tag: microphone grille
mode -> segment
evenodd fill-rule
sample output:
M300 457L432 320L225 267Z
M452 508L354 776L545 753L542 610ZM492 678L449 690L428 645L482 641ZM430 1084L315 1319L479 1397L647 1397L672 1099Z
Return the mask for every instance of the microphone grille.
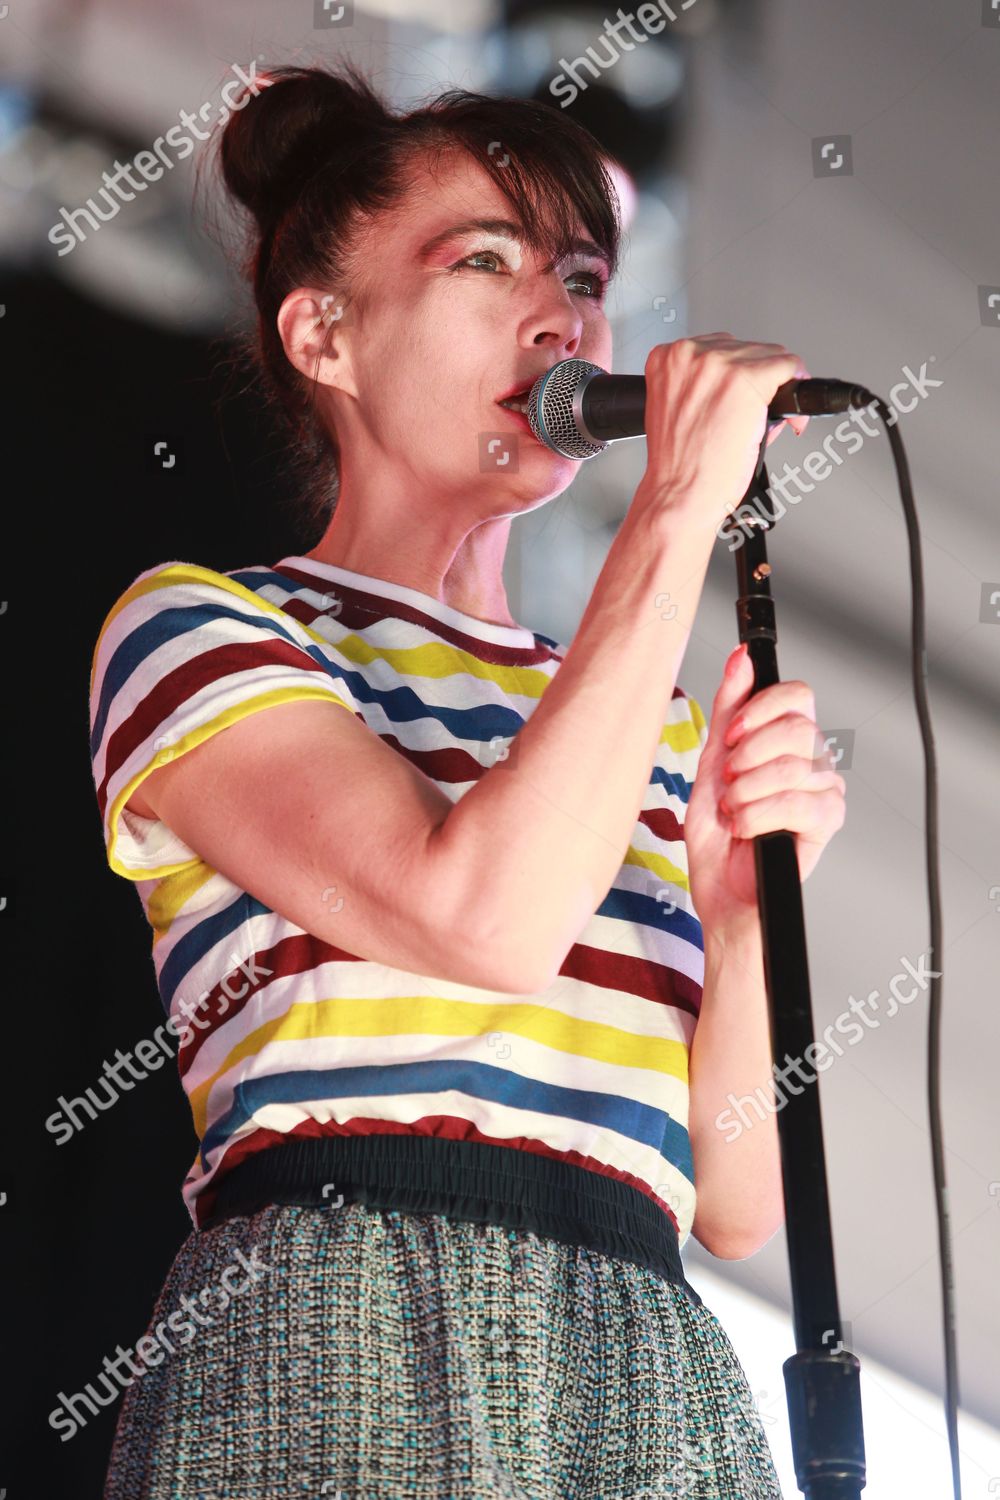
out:
M529 424L536 439L564 456L576 459L590 459L609 446L604 442L596 442L585 435L574 413L575 397L586 376L607 373L599 366L586 360L570 358L556 364L538 378L531 389L527 403Z

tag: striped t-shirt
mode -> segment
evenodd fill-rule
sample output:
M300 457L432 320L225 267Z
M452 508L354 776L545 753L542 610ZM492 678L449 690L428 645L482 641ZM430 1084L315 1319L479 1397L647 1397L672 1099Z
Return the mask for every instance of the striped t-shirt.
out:
M216 871L162 822L135 815L123 805L151 771L253 711L302 698L319 697L345 708L456 801L504 754L558 669L567 648L536 631L480 621L419 591L302 556L224 573L176 560L143 571L111 607L95 646L90 691L91 756L108 860L112 870L134 882L153 933L153 962L200 1148L183 1184L183 1199L197 1229L224 1174L258 1151L293 1138L411 1133L490 1143L570 1163L637 1188L673 1219L682 1246L695 1216L695 1186L688 1129L688 1058L705 976L702 933L689 893L683 821L707 727L699 703L676 687L629 847L611 887L567 954L555 983L531 996L484 990L371 962L295 925Z

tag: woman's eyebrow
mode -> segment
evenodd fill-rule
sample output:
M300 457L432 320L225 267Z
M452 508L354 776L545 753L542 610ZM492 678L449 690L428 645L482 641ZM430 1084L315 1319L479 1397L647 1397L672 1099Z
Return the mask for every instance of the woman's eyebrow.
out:
M446 242L474 230L503 235L519 240L524 236L523 226L506 219L477 218L449 226L428 239L419 247L418 255L424 259ZM591 240L583 238L573 238L567 246L545 269L550 269L559 260L571 254L583 254L601 260L610 272L610 260L607 254Z

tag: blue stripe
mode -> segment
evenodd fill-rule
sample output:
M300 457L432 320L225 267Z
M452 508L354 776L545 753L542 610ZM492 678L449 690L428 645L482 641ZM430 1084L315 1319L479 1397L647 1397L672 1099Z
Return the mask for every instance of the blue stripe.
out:
M184 982L186 977L213 947L256 916L271 913L271 909L258 901L247 892L239 891L235 900L218 913L200 918L192 929L179 939L161 968L158 981L162 1003L166 1012L170 1014L174 993ZM251 958L253 954L238 953L237 958L242 961ZM234 965L229 964L218 977L220 981ZM186 995L185 999L193 1005L198 996ZM182 914L175 920L181 920Z
M669 772L656 764L653 769L650 779L650 784L663 786L668 793L673 793L686 805L689 800L690 792L693 782L689 782L678 772ZM669 754L675 754L668 745L664 741L664 747Z
M534 638L557 653L563 649L560 642L537 631L533 631Z
M513 708L499 703L485 703L466 708L456 708L424 702L413 688L405 684L386 690L376 689L356 672L341 667L340 673L348 683L358 702L379 703L389 722L389 733L395 726L424 719L438 721L455 739L486 743L495 736L512 737L525 723L524 717ZM434 688L429 679L420 678L422 689L426 692Z
M294 585L286 574L275 571L264 564L257 568L251 568L227 572L223 575L232 579L256 593L261 593L265 586L275 586L286 598L300 586ZM314 590L317 594L329 594L330 590L321 588L319 579ZM280 602L276 600L268 600L273 604Z
M436 1094L448 1091L565 1120L571 1120L609 1129L640 1144L657 1149L693 1183L693 1161L688 1131L665 1111L622 1096L549 1084L490 1065L466 1060L441 1060L318 1070L298 1070L247 1079L234 1087L234 1102L229 1111L209 1128L201 1145L201 1161L207 1171L207 1154L251 1119L257 1111L272 1103L387 1097L408 1094ZM354 1113L363 1113L362 1105Z
M612 887L597 909L596 915L618 918L645 927L673 934L690 944L699 951L704 952L702 924L699 919L678 907L674 912L668 912L665 903L643 893Z

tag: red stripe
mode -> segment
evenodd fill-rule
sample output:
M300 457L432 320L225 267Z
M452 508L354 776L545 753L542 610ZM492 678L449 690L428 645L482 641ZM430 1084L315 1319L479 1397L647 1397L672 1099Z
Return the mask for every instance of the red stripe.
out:
M477 781L487 768L475 754L456 746L430 750L422 750L403 745L393 733L380 734L381 739L427 776L442 783L455 784Z
M558 974L611 990L618 990L685 1011L695 1016L699 1015L702 987L699 983L670 966L660 964L649 958L604 951L586 944L574 944L562 964Z
M658 807L653 809L643 810L639 813L638 821L644 824L660 840L684 840L683 825L671 807Z

